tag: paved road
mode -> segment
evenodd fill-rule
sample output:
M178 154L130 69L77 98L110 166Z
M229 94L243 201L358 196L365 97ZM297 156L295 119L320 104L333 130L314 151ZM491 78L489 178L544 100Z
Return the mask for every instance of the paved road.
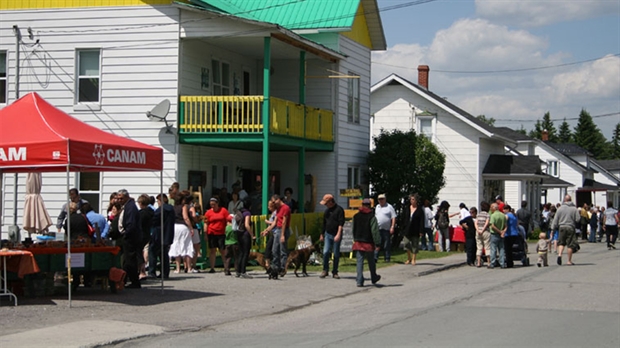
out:
M116 295L80 289L74 297L73 308L68 308L66 298L23 299L18 307L7 306L6 299L0 309L0 346L56 346L71 347L113 345L121 347L148 346L309 346L367 346L371 345L410 346L472 346L513 345L548 346L552 345L617 347L620 343L620 252L606 250L602 244L586 245L576 256L577 266L555 266L539 269L535 267L491 270L462 267L464 254L422 261L416 266L395 265L380 271L383 277L379 287L355 288L354 274L341 274L342 280L320 279L314 274L307 278L296 278L290 274L280 281L269 281L261 274L250 280L227 277L221 273L177 276L167 283L164 295L154 283L141 290L128 290Z
M247 318L205 328L194 332L165 335L119 344L119 347L197 346L295 346L306 347L407 346L450 346L481 347L514 346L537 347L561 346L580 347L620 347L620 257L618 252L603 250L600 245L587 245L575 257L576 266L555 266L489 270L464 267L430 275L422 278L396 279L385 282L381 288L373 288L318 303L273 314Z

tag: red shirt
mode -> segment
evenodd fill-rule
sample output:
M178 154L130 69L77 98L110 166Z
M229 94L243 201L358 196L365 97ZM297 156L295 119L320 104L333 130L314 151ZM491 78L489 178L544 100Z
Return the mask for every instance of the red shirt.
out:
M283 220L285 216L287 220L287 223L286 228L290 227L291 213L290 208L284 203L278 208L276 216L277 222L276 227L281 228L282 228Z
M219 211L215 212L213 209L209 209L204 215L206 219L207 225L207 235L225 235L225 231L227 222L232 220L227 209L223 207L220 207Z

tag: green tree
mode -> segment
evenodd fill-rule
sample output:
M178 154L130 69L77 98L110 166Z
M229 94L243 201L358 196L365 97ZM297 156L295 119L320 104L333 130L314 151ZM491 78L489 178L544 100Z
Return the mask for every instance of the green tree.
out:
M548 134L548 140L551 142L556 143L558 142L558 138L556 129L552 120L551 119L550 114L551 113L547 112L543 115L543 118L541 124L542 130L547 130Z
M529 134L530 137L537 139L542 139L542 134L545 129L548 135L548 140L551 142L558 142L557 132L552 120L551 121L550 113L546 112L543 116L542 120L537 120L533 130Z
M529 132L528 135L529 137L540 140L542 137L542 130L543 130L542 126L542 122L539 120L537 120L535 124L534 129Z
M402 206L401 198L410 193L417 193L432 202L436 201L439 190L445 186L444 170L446 161L445 156L426 136L417 134L412 130L405 133L399 130L387 131L383 130L378 136L374 137L375 149L368 154L368 179L372 187L372 194L385 193L397 212L400 213Z
M574 130L574 139L576 144L587 150L597 159L605 159L609 157L608 152L609 147L608 147L606 139L594 122L590 114L583 108L580 113L578 123Z
M515 131L524 135L527 135L527 132L523 125L522 123L520 129L519 129Z
M496 121L497 120L492 117L488 118L487 119L485 115L479 115L475 117L485 123L486 123L491 126L494 126Z
M612 138L611 145L612 150L611 151L611 155L612 159L620 159L620 123L617 123L615 127Z
M566 118L565 118L560 126L558 136L558 142L561 143L572 143L573 141L573 135L571 131L570 127L566 120Z

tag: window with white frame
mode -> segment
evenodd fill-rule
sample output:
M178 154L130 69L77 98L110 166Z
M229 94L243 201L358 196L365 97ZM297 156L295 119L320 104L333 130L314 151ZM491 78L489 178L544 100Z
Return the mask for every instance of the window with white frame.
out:
M100 99L100 87L101 75L100 62L101 51L98 49L81 49L77 51L77 79L76 94L75 98L77 103L99 103Z
M360 80L359 75L353 72L349 71L348 74L348 92L347 109L348 121L355 123L360 123Z
M6 104L7 100L7 65L6 63L7 55L6 51L0 51L0 104Z
M433 117L419 116L417 118L417 127L418 133L425 136L430 140L432 140L434 135L433 124Z
M212 60L213 82L213 95L230 95L230 66L228 63L215 59Z
M357 166L349 166L347 169L347 188L355 188L359 186L360 184L360 168Z
M552 176L557 177L559 176L559 170L558 161L547 161L547 174Z
M101 200L100 184L101 180L100 181L101 174L98 172L80 172L78 178L78 189L81 197L89 202L94 211L101 214L100 204Z

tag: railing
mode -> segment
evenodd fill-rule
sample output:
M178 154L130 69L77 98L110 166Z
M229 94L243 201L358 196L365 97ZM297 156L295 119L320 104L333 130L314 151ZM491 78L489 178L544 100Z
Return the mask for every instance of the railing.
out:
M263 132L262 116L263 96L180 96L180 118L179 127L182 134L207 133L259 133ZM271 96L270 101L270 132L293 137L333 142L333 112L329 110L314 108Z

